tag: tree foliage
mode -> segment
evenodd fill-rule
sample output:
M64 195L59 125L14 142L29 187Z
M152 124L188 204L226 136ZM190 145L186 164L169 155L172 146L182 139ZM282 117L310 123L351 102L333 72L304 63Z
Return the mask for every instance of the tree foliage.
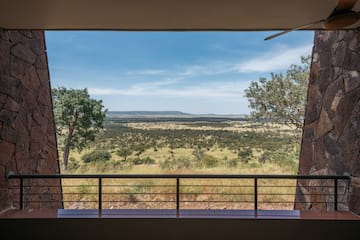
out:
M96 135L103 126L106 110L105 110L101 100L97 100L90 98L87 89L67 89L63 87L58 87L60 88L52 89L52 93L55 119L58 137L60 141L59 142L63 149L63 162L65 169L67 168L69 153L70 149L76 149L80 151L90 142L94 141Z
M245 95L250 103L249 107L255 110L251 114L253 118L258 119L265 118L279 123L283 123L294 126L298 129L303 128L303 123L306 98L307 86L310 68L310 56L305 57L301 57L302 65L291 65L289 69L287 70L286 75L271 73L271 79L261 78L257 81L251 82L250 87L245 90Z
M108 151L104 150L95 150L91 152L83 155L81 158L85 163L94 162L103 162L107 161L111 159L111 155Z

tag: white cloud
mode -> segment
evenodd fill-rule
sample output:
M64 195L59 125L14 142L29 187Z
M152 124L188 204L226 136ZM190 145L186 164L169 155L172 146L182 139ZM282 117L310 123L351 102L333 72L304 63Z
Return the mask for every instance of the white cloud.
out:
M312 48L312 44L306 44L298 47L286 46L277 46L270 50L256 57L241 61L213 61L208 63L191 65L185 66L181 66L176 69L146 69L127 72L127 75L153 75L168 76L174 79L181 79L194 77L198 76L215 75L230 73L243 73L266 72L272 72L286 69L292 64L300 64L300 56L305 56L311 53Z
M137 84L125 89L97 88L88 88L90 95L111 95L134 96L143 96L166 97L193 97L197 98L210 97L233 98L243 98L244 89L248 87L250 81L229 82L223 81L217 81L219 82L185 87L181 88L177 86L171 86L173 87L166 86L166 87L158 85L158 86L147 84L148 83Z
M129 71L128 70L127 75L163 75L169 72L166 71L168 70L156 69L145 69L143 70Z
M292 64L296 64L300 63L300 56L305 56L311 53L312 47L311 43L303 46L296 47L276 48L266 53L259 57L254 58L235 65L235 69L239 72L243 73L250 72L270 72L284 69L288 67Z
M259 57L254 58L238 63L217 62L201 65L195 65L185 66L176 70L142 70L136 71L137 74L148 74L167 73L168 77L163 80L137 83L123 89L107 88L89 88L89 93L93 95L145 96L164 97L192 97L203 98L207 97L214 98L243 98L244 91L249 85L250 81L224 81L223 79L207 81L203 80L197 84L193 78L191 85L183 87L180 83L183 81L188 83L191 78L199 76L214 75L219 75L234 72L238 72L240 77L241 73L264 72L268 72L286 69L292 64L300 63L300 56L310 54L312 46L308 44L296 48L284 47L277 47Z
M233 63L219 62L213 62L209 64L199 65L193 65L185 67L184 68L180 70L178 74L181 76L191 77L201 75L212 75L221 74L234 71L234 65Z
M238 62L224 62L216 61L201 65L192 65L184 67L177 72L176 74L180 76L187 77L193 77L201 75L212 75L223 74L233 72L245 73L262 72L271 72L281 70L288 68L292 64L299 64L301 61L301 56L305 56L311 54L312 48L312 44L306 44L301 46L296 47L286 46L276 47L267 52L266 52L259 56Z
M156 87L172 85L177 83L183 78L166 78L166 79L158 81L143 82L141 83L136 84L135 86L145 88L152 88Z

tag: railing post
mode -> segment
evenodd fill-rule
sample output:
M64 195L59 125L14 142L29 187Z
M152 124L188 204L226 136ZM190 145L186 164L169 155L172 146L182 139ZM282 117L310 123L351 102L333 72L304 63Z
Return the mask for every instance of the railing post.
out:
M98 179L98 208L100 215L102 211L102 179L100 176Z
M258 178L256 177L254 177L254 210L257 211L258 209Z
M177 215L179 214L180 206L180 178L178 177L176 177L176 211Z
M20 194L19 205L20 209L24 209L24 180L21 176L20 179Z
M334 210L337 211L338 209L338 180L335 176L334 181Z

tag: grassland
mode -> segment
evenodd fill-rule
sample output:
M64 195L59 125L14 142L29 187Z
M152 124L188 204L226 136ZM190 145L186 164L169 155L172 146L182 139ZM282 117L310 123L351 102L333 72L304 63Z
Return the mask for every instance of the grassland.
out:
M62 172L77 173L162 173L177 172L196 173L200 172L225 173L297 173L299 145L295 137L296 133L291 129L277 124L233 121L217 123L204 122L182 123L171 122L165 123L107 123L105 130L99 135L95 143L80 153L75 151L71 152L69 169ZM108 161L93 161L86 163L82 160L83 156L97 150L106 151L112 155Z
M112 173L135 174L185 174L189 173L198 174L296 174L298 165L299 145L295 135L300 134L289 128L275 124L246 121L233 121L211 122L207 121L185 122L132 122L122 123L109 121L94 143L88 148L81 152L71 152L69 168L62 173ZM104 189L105 195L104 208L174 208L174 180L106 180ZM252 208L252 189L248 180L213 180L184 180L182 188L182 208ZM65 207L74 208L95 207L97 202L96 193L97 189L96 183L91 180L72 180L64 182L64 186L76 185L77 187L63 188L66 198L69 202ZM281 189L282 195L268 197L265 193L279 192L278 186L279 182L275 181L262 190L264 194L259 198L266 202L271 201L275 204L266 203L266 208L279 208L277 202L287 202L280 208L291 209L295 187ZM86 154L92 156L96 152L110 154L107 159L93 159L89 161L83 161ZM280 183L291 186L295 186L294 180ZM233 185L242 187L229 187Z

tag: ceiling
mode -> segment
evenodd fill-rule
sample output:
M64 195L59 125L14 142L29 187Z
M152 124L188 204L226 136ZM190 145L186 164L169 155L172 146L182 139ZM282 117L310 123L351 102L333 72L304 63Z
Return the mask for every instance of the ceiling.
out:
M337 4L338 0L0 0L0 28L11 29L96 29L143 30L264 30L287 29L327 17ZM360 1L354 6L354 10L360 11ZM311 29L319 29L321 25L315 25ZM359 27L359 22L350 28Z

